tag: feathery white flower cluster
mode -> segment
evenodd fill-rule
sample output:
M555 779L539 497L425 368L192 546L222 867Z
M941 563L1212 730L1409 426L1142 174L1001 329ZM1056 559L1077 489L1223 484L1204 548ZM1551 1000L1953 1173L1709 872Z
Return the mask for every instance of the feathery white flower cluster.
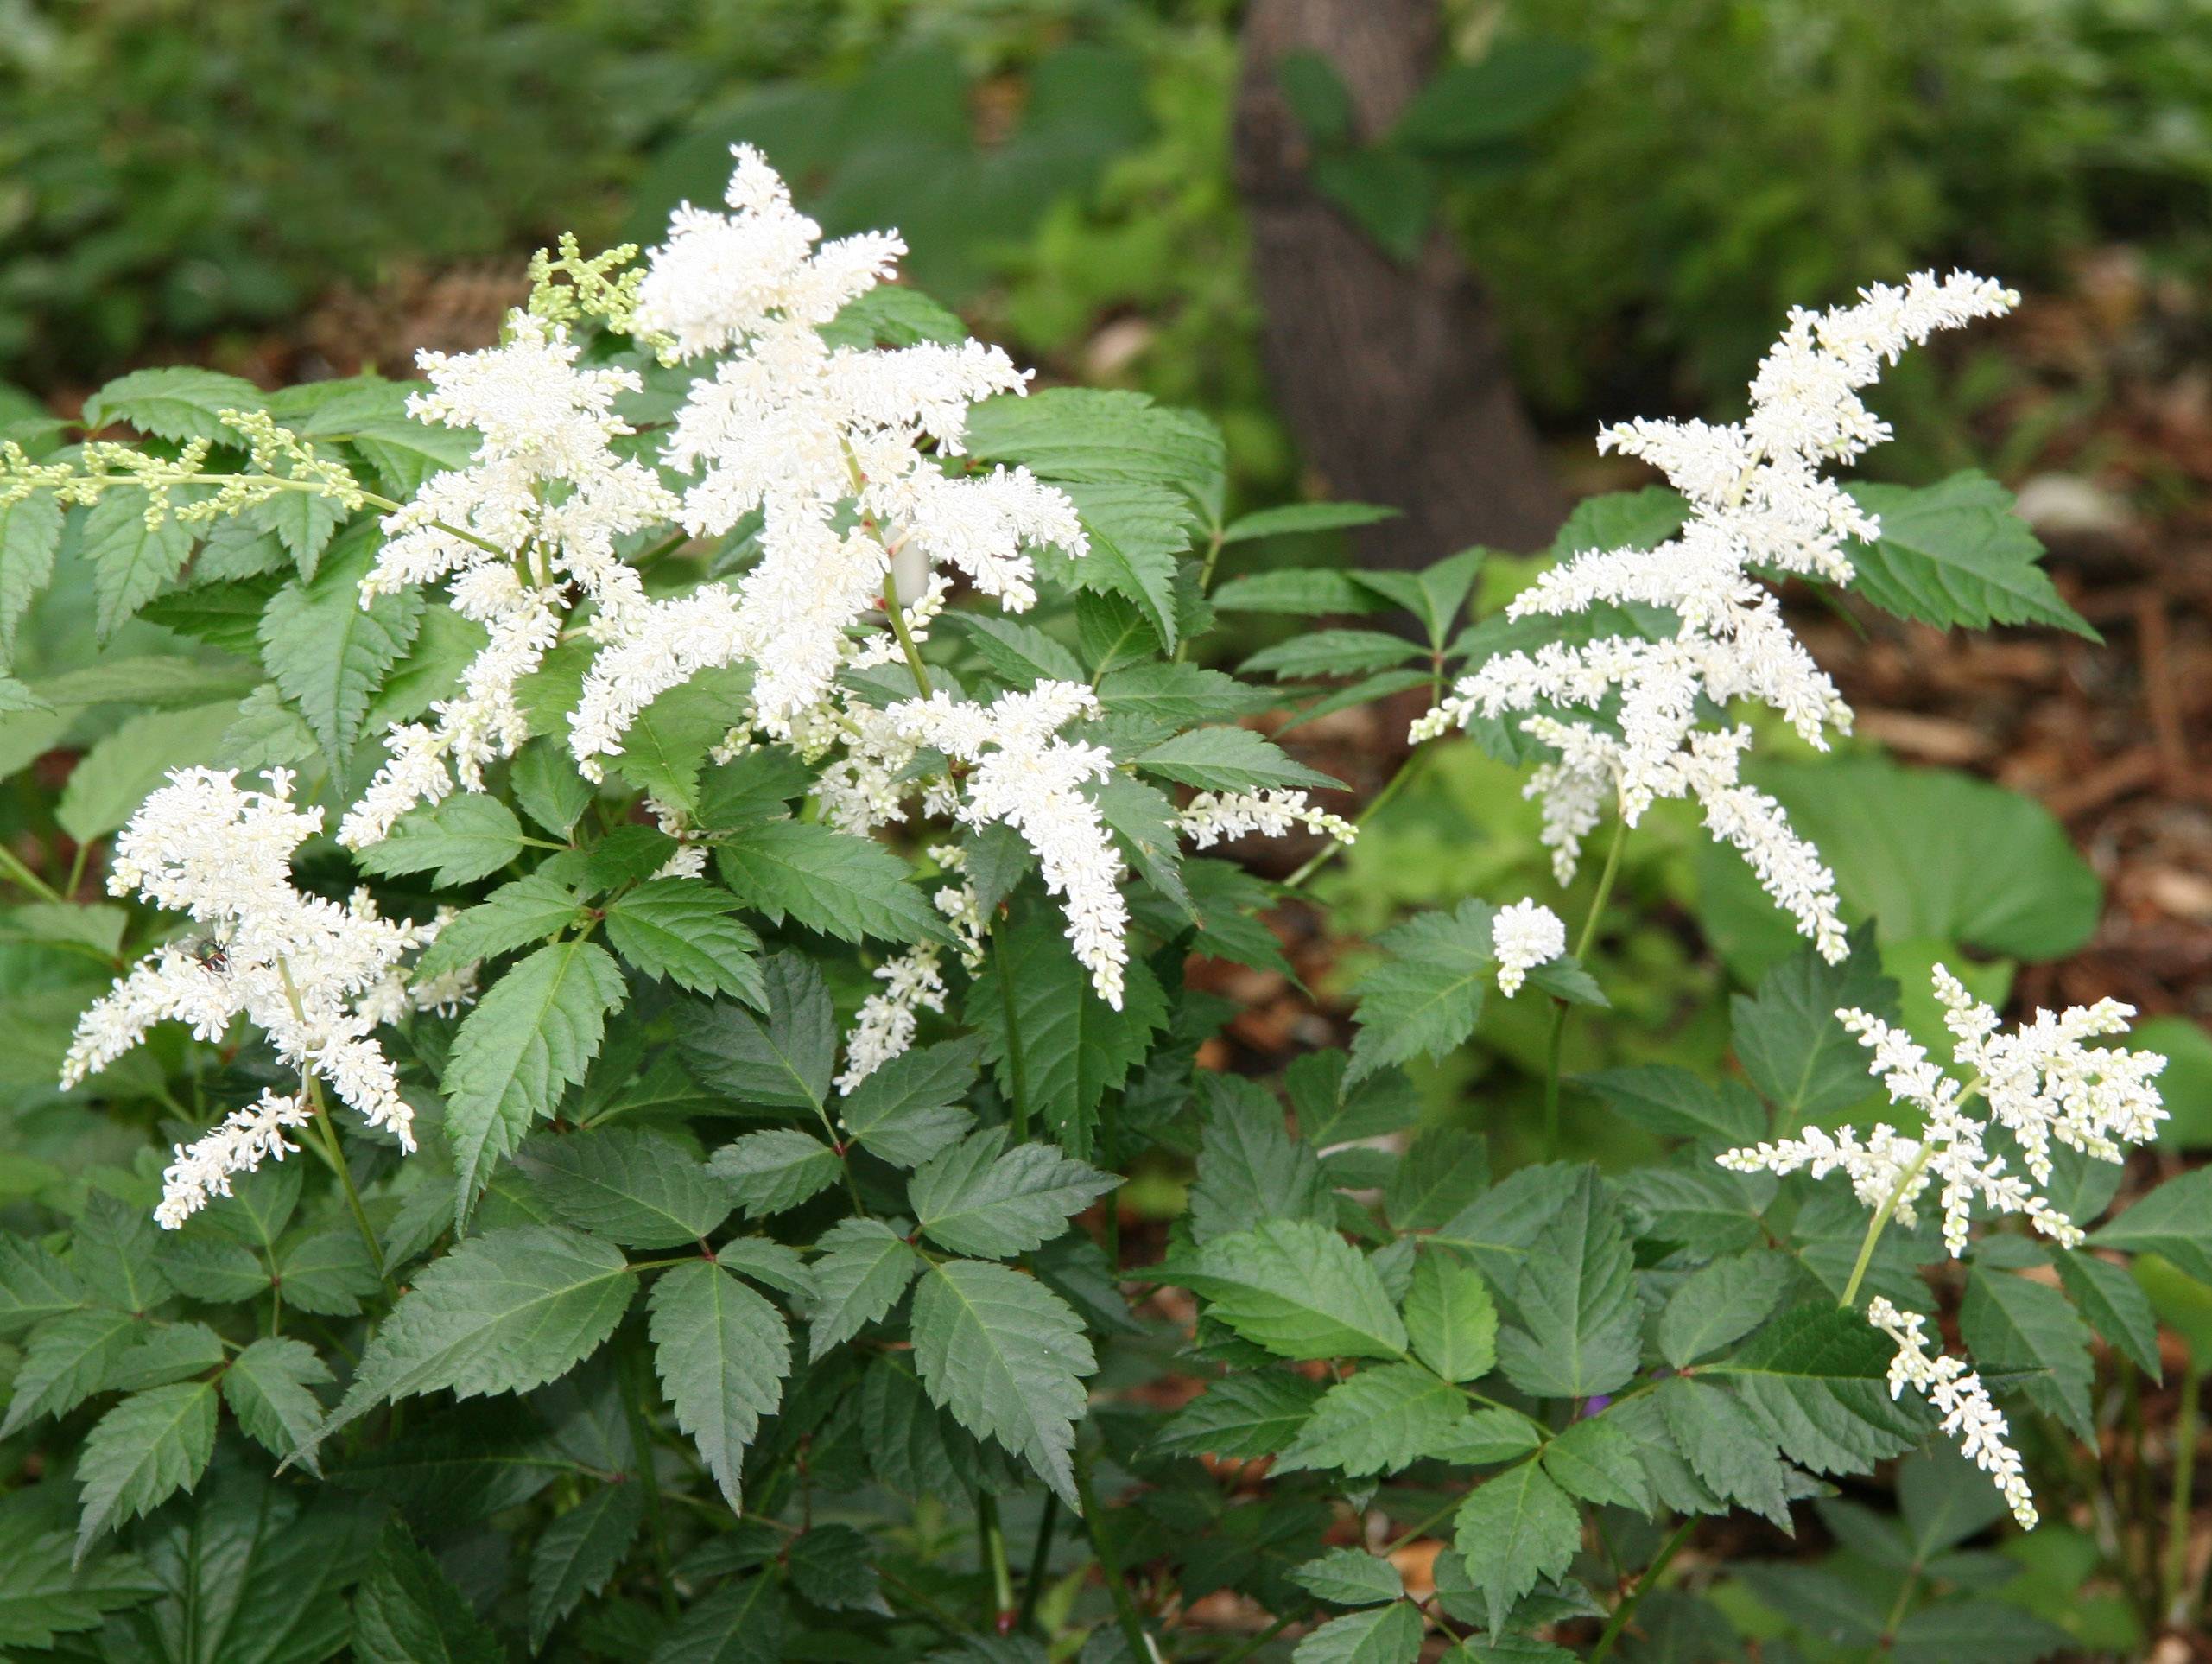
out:
M1284 836L1296 825L1348 845L1356 841L1358 829L1352 822L1311 804L1304 791L1268 789L1255 792L1196 792L1178 813L1177 829L1200 850L1249 835Z
M219 1039L239 1014L264 1032L281 1060L327 1083L337 1096L412 1151L412 1115L373 1029L413 1008L453 1001L466 992L453 978L410 991L401 956L429 943L439 927L383 920L364 890L342 905L294 888L289 865L296 846L321 829L322 811L293 806L289 771L270 770L266 792L240 789L234 772L188 767L147 798L115 841L108 889L189 914L206 935L204 952L172 943L151 952L82 1015L65 1061L61 1083L73 1087L141 1041L155 1022L181 1019L204 1042ZM156 1219L173 1229L215 1194L229 1194L229 1178L289 1148L282 1130L304 1124L303 1095L267 1094L190 1146L178 1146Z
M1980 276L1917 273L1903 286L1873 285L1855 305L1816 314L1799 308L1751 382L1751 414L1740 423L1636 420L1603 430L1599 448L1642 457L1660 468L1690 502L1690 516L1679 534L1652 549L1594 549L1551 568L1508 606L1509 617L1583 613L1607 603L1669 609L1677 626L1663 641L1621 634L1498 654L1414 727L1417 740L1481 715L1523 715L1524 731L1561 753L1531 778L1528 793L1545 802L1545 837L1562 882L1575 871L1581 840L1613 799L1632 826L1657 798L1695 798L1713 835L1742 851L1767 891L1832 962L1847 951L1831 875L1770 797L1739 781L1740 764L1752 739L1748 727L1701 728L1700 708L1749 699L1776 709L1808 743L1825 749L1829 726L1848 733L1851 714L1831 682L1790 631L1763 573L1799 574L1842 585L1853 574L1845 541L1877 537L1879 527L1821 467L1851 461L1890 433L1857 397L1909 344L2016 305L2018 295ZM1618 731L1542 713L1544 707L1597 709L1617 699Z
M787 187L755 149L739 145L726 199L732 215L681 207L665 245L652 251L637 296L637 328L670 340L676 358L724 353L712 377L694 380L664 448L669 467L694 476L675 518L694 536L721 535L759 511L761 558L734 588L713 582L629 615L596 657L572 722L571 748L587 774L599 768L645 704L704 669L748 661L754 668L755 726L779 739L823 698L841 662L844 634L883 598L894 552L903 549L960 568L978 590L1018 611L1034 601L1031 549L1054 544L1080 556L1087 543L1068 497L1019 468L963 478L945 473L931 457L960 454L969 406L994 393L1025 391L1027 378L1000 350L973 340L868 351L828 346L818 327L891 273L904 246L893 233L872 233L818 245L820 227L794 209Z
M922 1009L942 1013L946 991L941 974L941 947L926 941L885 962L873 973L885 986L863 1000L846 1039L846 1067L834 1083L840 1093L848 1095L868 1076L911 1047ZM933 900L955 932L958 956L971 975L982 968L987 928L973 885L965 882L941 886ZM967 852L958 845L931 846L928 853L948 874L964 874Z
M529 734L514 690L556 642L571 604L581 595L596 605L595 632L613 631L646 603L639 576L617 554L616 539L674 518L678 504L648 467L616 456L610 441L633 430L612 410L617 395L641 386L635 372L612 368L577 369L578 347L564 327L518 310L509 316L504 343L469 355L420 354L432 389L410 397L409 412L419 420L480 431L483 439L467 467L434 474L410 502L382 522L388 537L361 590L363 606L403 586L446 581L453 610L485 627L490 638L465 671L458 695L434 704L437 722L396 724L386 737L389 759L340 825L340 841L355 848L380 841L409 808L443 799L455 785L480 791L485 765L513 753Z
M2088 1047L2085 1040L2126 1032L2133 1008L2109 1000L2056 1015L2044 1010L2012 1034L1999 1034L1999 1015L1938 964L1932 975L1959 1066L1975 1072L1965 1084L1946 1071L1905 1032L1854 1007L1837 1012L1838 1019L1874 1053L1870 1070L1883 1080L1892 1103L1912 1105L1924 1120L1917 1140L1879 1123L1865 1142L1848 1127L1725 1152L1718 1160L1731 1170L1784 1174L1807 1167L1817 1179L1839 1168L1850 1177L1859 1198L1877 1210L1886 1204L1908 1228L1917 1223L1916 1202L1931 1184L1939 1183L1944 1242L1953 1257L1963 1253L1976 1200L1997 1215L2022 1213L2043 1233L2067 1248L2079 1244L2083 1230L2036 1189L2051 1180L2053 1141L2101 1159L2119 1162L2126 1145L2150 1141L2165 1114L2153 1081L2166 1062L2160 1053ZM1990 1130L2000 1125L2010 1133L2028 1168L2027 1175L2006 1172L2007 1159L1987 1149ZM1981 1118L1968 1112L1977 1096L1987 1107Z
M1922 1331L1927 1319L1920 1314L1901 1312L1885 1298L1878 1295L1870 1299L1866 1313L1868 1322L1892 1340L1897 1349L1887 1375L1892 1396L1897 1399L1908 1384L1929 1400L1943 1415L1942 1431L1960 1439L1962 1453L1992 1477L2022 1527L2033 1530L2039 1518L2018 1452L2006 1443L2010 1426L1979 1377L1960 1358L1943 1353L1930 1355Z
M1529 970L1564 955L1568 947L1564 923L1549 908L1527 899L1497 910L1492 920L1493 949L1499 963L1498 985L1506 998L1516 996Z

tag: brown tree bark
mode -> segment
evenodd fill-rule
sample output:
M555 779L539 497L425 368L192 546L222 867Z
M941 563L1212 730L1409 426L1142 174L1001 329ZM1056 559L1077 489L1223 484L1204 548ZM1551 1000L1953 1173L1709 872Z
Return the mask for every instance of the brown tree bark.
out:
M1499 329L1480 284L1441 228L1410 267L1388 257L1309 183L1304 137L1277 86L1274 66L1285 53L1311 50L1330 61L1351 95L1362 141L1384 133L1431 72L1441 44L1436 0L1252 0L1243 28L1233 141L1235 175L1252 227L1257 284L1264 313L1264 359L1292 432L1334 497L1398 506L1404 517L1357 534L1367 564L1418 566L1475 543L1521 551L1547 544L1565 514L1565 505L1512 381Z

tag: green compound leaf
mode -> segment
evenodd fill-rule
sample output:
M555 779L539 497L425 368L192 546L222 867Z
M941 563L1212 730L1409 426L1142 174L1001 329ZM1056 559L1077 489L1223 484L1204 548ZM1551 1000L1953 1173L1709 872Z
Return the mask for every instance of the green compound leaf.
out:
M163 366L135 371L105 384L86 399L79 422L89 433L122 422L143 433L176 441L200 440L237 442L237 435L221 422L220 410L257 411L267 408L268 396L243 378L196 366Z
M1415 1356L1448 1381L1470 1382L1488 1373L1496 1362L1498 1313L1480 1273L1438 1252L1429 1252L1417 1260L1403 1310Z
M733 1510L741 1510L741 1464L764 1416L775 1414L789 1367L789 1336L783 1317L766 1299L713 1264L677 1266L661 1275L648 1297L656 1371L681 1427L696 1442L702 1459Z
M1276 1464L1277 1472L1328 1468L1354 1477L1395 1472L1449 1446L1465 1417L1467 1400L1456 1388L1421 1367L1410 1363L1383 1365L1363 1370L1328 1389Z
M309 1344L292 1337L273 1337L254 1341L232 1359L219 1380L223 1396L247 1434L280 1458L304 1451L303 1464L314 1470L311 1440L326 1412L312 1388L332 1381L330 1369Z
M747 1135L715 1152L709 1163L711 1172L721 1182L727 1197L751 1217L765 1217L795 1207L838 1181L842 1164L838 1153L812 1134L797 1129L779 1128Z
M903 944L926 940L950 941L948 930L922 891L910 882L907 866L877 842L817 823L775 819L738 828L716 847L718 867L725 881L742 902L780 925L786 918L845 941L878 940Z
M1490 933L1495 910L1480 900L1467 900L1452 912L1424 912L1379 935L1375 944L1392 956L1361 979L1356 989L1360 998L1347 1084L1423 1052L1439 1060L1470 1036L1498 970Z
M830 1088L839 1032L826 984L814 962L794 952L770 956L761 967L765 993L766 1021L727 1000L681 1002L676 1012L677 1043L685 1064L701 1085L751 1108L823 1110Z
M1036 1280L1003 1266L960 1259L930 1266L913 1297L912 1335L917 1372L931 1399L971 1432L994 1440L1022 1457L1068 1506L1080 1511L1069 1458L1074 1441L1074 1423L1087 1402L1083 1382L1097 1364L1081 1323L1062 1300Z
M1292 1579L1319 1599L1336 1605L1365 1606L1400 1599L1405 1591L1403 1578L1391 1561L1357 1548L1338 1548L1306 1563L1290 1573Z
M1210 727L1192 729L1149 749L1134 759L1138 768L1176 783L1217 791L1241 792L1271 788L1341 789L1343 783L1296 761L1273 743L1246 727Z
M922 1262L901 1235L879 1220L854 1217L834 1225L815 1245L821 1254L811 1267L820 1297L810 1316L810 1362L889 1312L922 1267Z
M1336 1618L1309 1633L1293 1651L1293 1664L1412 1664L1420 1656L1424 1629L1417 1607L1400 1600L1390 1604Z
M1289 1372L1270 1369L1232 1375L1214 1383L1169 1419L1153 1439L1151 1448L1163 1454L1204 1454L1239 1460L1275 1454L1289 1445L1311 1414L1324 1390L1323 1384Z
M973 1123L973 1116L960 1103L977 1078L982 1049L980 1037L969 1038L910 1050L876 1068L844 1098L838 1118L849 1140L896 1167L916 1167L958 1140Z
M580 1081L600 1047L606 1015L624 1000L626 990L618 969L604 949L579 937L542 947L517 964L488 991L460 1025L443 1080L447 1100L446 1129L453 1146L457 1172L456 1221L462 1223L498 1160L515 1151L534 1117L552 1115L564 1089Z

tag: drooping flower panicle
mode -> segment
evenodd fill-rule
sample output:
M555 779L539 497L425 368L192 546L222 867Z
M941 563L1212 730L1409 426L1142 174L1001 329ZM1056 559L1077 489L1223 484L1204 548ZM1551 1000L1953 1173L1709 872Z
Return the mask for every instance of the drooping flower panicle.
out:
M1559 753L1531 778L1528 791L1545 803L1545 835L1562 882L1573 875L1583 838L1611 803L1633 825L1657 798L1695 798L1711 833L1743 853L1764 886L1832 962L1847 950L1831 874L1771 798L1739 778L1750 728L1702 726L1704 708L1746 700L1777 710L1808 743L1825 749L1829 727L1848 732L1851 715L1833 683L1790 631L1765 574L1801 575L1841 585L1853 575L1846 542L1878 537L1879 524L1822 468L1851 461L1890 435L1857 395L1907 347L1943 329L2007 311L2018 296L1982 277L1921 273L1901 287L1873 285L1856 304L1816 314L1798 308L1751 383L1751 414L1736 423L1637 420L1604 429L1599 448L1641 457L1660 468L1688 500L1689 516L1679 533L1652 549L1592 549L1550 568L1508 606L1509 617L1581 614L1607 606L1665 609L1675 623L1662 639L1612 632L1580 645L1560 642L1491 657L1414 728L1417 740L1480 716L1520 715L1524 730ZM1613 725L1552 713L1610 706L1618 715Z
M172 943L147 956L82 1014L64 1064L62 1084L74 1086L140 1042L156 1022L182 1020L201 1041L217 1041L240 1015L265 1034L280 1060L321 1081L364 1119L413 1150L412 1114L373 1030L411 1009L454 1001L466 987L449 979L412 990L400 960L430 942L438 927L383 919L364 890L341 904L295 888L289 863L297 846L322 829L322 810L292 804L288 772L271 770L266 791L241 789L234 772L188 767L147 798L114 842L108 888L189 915L205 934L200 949ZM179 1146L156 1219L173 1229L214 1194L228 1194L228 1178L290 1148L283 1130L305 1124L307 1093L265 1095L189 1147Z
M1959 1439L1962 1453L1993 1478L2022 1528L2033 1530L2040 1520L2017 1451L2008 1444L2009 1425L1978 1375L1961 1358L1944 1353L1930 1354L1923 1331L1926 1320L1922 1314L1901 1312L1883 1296L1870 1299L1866 1315L1868 1322L1890 1339L1897 1349L1888 1372L1891 1395L1895 1400L1908 1385L1925 1397L1943 1416L1942 1431Z

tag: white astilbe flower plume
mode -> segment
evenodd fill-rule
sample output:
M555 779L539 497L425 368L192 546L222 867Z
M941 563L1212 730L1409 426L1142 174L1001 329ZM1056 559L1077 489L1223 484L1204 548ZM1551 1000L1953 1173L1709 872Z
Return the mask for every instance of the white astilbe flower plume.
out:
M1357 840L1357 828L1352 822L1309 803L1306 791L1269 789L1253 792L1196 792L1177 814L1177 830L1199 850L1248 835L1284 836L1299 825L1348 846Z
M1822 467L1851 461L1890 435L1857 396L1910 344L2016 305L2018 295L1982 277L1920 273L1900 287L1873 285L1856 304L1817 314L1797 308L1751 384L1751 414L1736 424L1638 420L1604 429L1599 445L1650 460L1689 501L1689 517L1679 533L1654 549L1592 549L1550 568L1508 606L1508 617L1579 614L1606 606L1666 609L1676 623L1664 640L1623 633L1498 654L1414 727L1417 740L1474 719L1617 705L1618 731L1556 715L1524 721L1525 730L1561 753L1531 780L1529 794L1544 799L1544 835L1562 883L1574 873L1581 841L1610 802L1632 826L1656 799L1695 797L1713 833L1745 854L1766 890L1832 962L1847 951L1831 875L1770 797L1740 783L1737 770L1752 738L1747 727L1700 728L1700 705L1753 701L1778 711L1807 742L1825 749L1829 727L1848 732L1851 715L1834 685L1790 631L1762 573L1799 574L1841 586L1853 575L1846 541L1877 537L1879 527Z
M1498 910L1492 920L1493 950L1499 962L1498 986L1508 999L1517 994L1531 969L1560 957L1568 949L1565 924L1550 909L1531 900L1524 899Z
M173 943L147 955L82 1015L65 1060L61 1083L73 1087L139 1043L156 1022L182 1020L201 1041L216 1042L240 1015L265 1033L280 1060L327 1084L337 1097L412 1151L412 1115L373 1029L416 1006L447 1005L466 995L465 979L410 991L399 960L434 938L438 926L383 919L364 890L342 905L294 888L289 867L295 848L322 829L322 810L294 806L288 771L270 770L266 792L240 789L234 772L187 767L147 798L116 840L108 887L192 916L209 944L199 952ZM166 1174L157 1221L173 1229L215 1194L229 1194L229 1178L291 1148L283 1130L306 1123L306 1079L300 1095L267 1094L177 1155Z
M409 807L444 798L456 785L479 791L485 765L515 752L529 733L514 690L557 640L570 605L586 597L597 607L596 631L607 632L645 603L638 576L616 553L617 538L674 518L678 504L648 467L615 455L610 441L633 430L612 412L616 396L642 384L633 371L577 367L578 347L563 327L518 310L509 316L504 343L469 355L420 354L431 388L409 398L409 412L419 420L479 431L483 438L468 467L433 475L410 502L383 521L387 539L361 588L363 605L404 586L446 581L453 610L484 626L491 638L464 672L459 694L433 705L438 721L396 725L386 737L389 759L340 825L339 840L356 848L379 841Z
M1726 1151L1717 1159L1733 1171L1787 1173L1806 1167L1817 1178L1840 1169L1849 1176L1860 1200L1878 1210L1886 1204L1908 1228L1917 1223L1916 1203L1932 1184L1939 1187L1944 1241L1953 1257L1964 1252L1975 1203L1999 1215L2019 1213L2063 1247L2081 1242L2082 1229L2038 1191L2051 1180L2053 1142L2100 1159L2119 1162L2127 1145L2151 1141L2165 1114L2153 1081L2166 1062L2158 1053L2088 1046L2085 1040L2125 1033L2133 1008L2109 1000L2056 1015L2043 1011L2012 1034L2000 1034L1998 1014L1938 964L1933 970L1934 990L1945 1012L1957 1066L1974 1072L1964 1083L1935 1063L1907 1032L1854 1007L1837 1012L1838 1019L1873 1051L1872 1072L1882 1080L1892 1102L1917 1108L1924 1122L1917 1139L1879 1123L1865 1142L1848 1127ZM2007 1157L1987 1147L1993 1127L2008 1130L2027 1167L2026 1174L2009 1172Z
M1093 689L1080 683L1044 680L1028 691L1003 694L987 707L938 692L928 699L903 702L887 713L907 740L971 765L954 815L979 831L996 822L1011 826L1036 852L1048 892L1061 898L1075 957L1090 971L1095 992L1118 1010L1122 1003L1127 909L1119 887L1125 868L1096 806L1081 787L1106 779L1112 771L1112 755L1101 746L1061 738L1056 731L1077 717L1098 715L1100 708Z
M1960 1358L1943 1353L1930 1355L1922 1332L1926 1320L1921 1314L1901 1312L1885 1298L1878 1295L1870 1299L1866 1313L1868 1322L1891 1339L1897 1348L1887 1377L1893 1400L1909 1385L1928 1400L1943 1416L1942 1430L1960 1439L1962 1453L1992 1477L2021 1527L2032 1531L2039 1520L2018 1452L2006 1443L2010 1427L1978 1375Z
M1019 468L967 476L946 474L934 459L960 454L969 406L993 394L1024 392L1028 378L998 349L972 340L869 350L829 346L818 327L891 273L903 245L888 232L817 245L820 227L795 210L785 186L754 149L738 146L726 216L685 206L675 214L668 243L652 251L637 298L637 327L671 342L676 358L724 354L712 374L695 380L664 445L667 465L694 478L675 518L694 536L719 536L758 511L760 558L734 587L714 582L626 614L593 663L572 721L571 748L587 774L594 772L650 700L704 670L744 662L753 667L754 727L782 739L823 698L843 660L844 634L884 597L894 550L959 568L979 591L1017 611L1034 601L1031 549L1052 544L1080 556L1087 544L1070 499Z

